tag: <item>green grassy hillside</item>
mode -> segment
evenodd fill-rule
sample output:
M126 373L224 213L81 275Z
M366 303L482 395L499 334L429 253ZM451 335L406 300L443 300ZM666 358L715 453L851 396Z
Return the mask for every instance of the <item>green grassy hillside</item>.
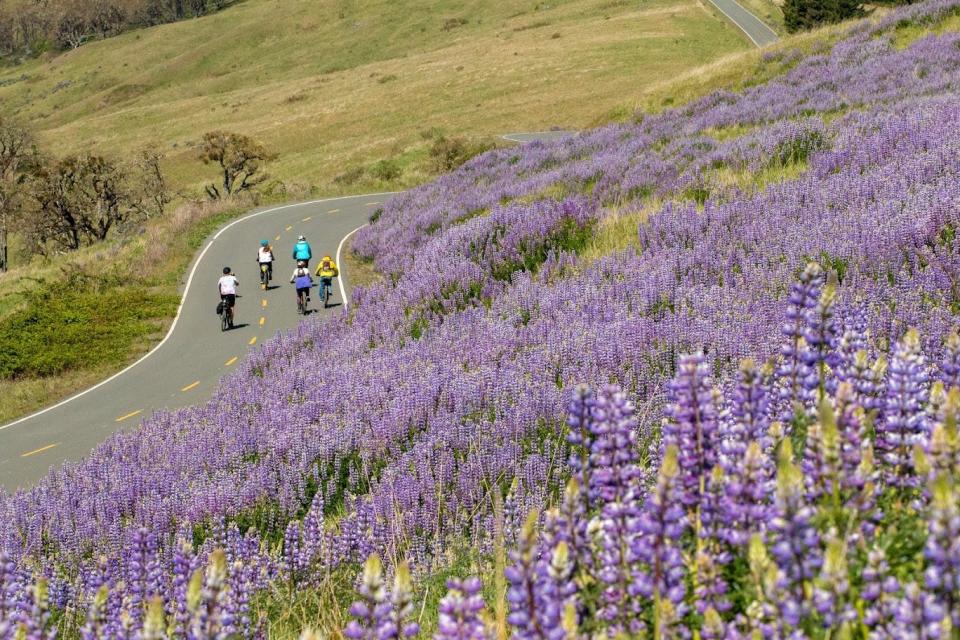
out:
M695 0L562 0L546 3L524 0L357 1L353 0L249 0L234 8L209 17L132 32L0 73L0 112L15 115L36 128L47 149L62 153L91 148L117 155L146 144L158 144L168 156L168 168L176 184L196 190L202 185L193 147L204 131L223 128L253 135L281 155L270 169L281 180L329 192L380 186L370 175L353 184L333 183L334 177L391 157L404 169L394 186L423 181L424 136L439 130L476 136L553 126L582 127L623 106L660 81L749 46L736 29Z
M695 0L561 0L555 2L458 0L407 1L385 0L249 0L209 17L127 33L71 52L0 71L0 114L15 116L35 131L45 151L60 154L89 150L121 158L148 144L158 146L167 156L165 167L177 192L198 196L215 171L197 161L196 144L205 131L224 128L254 136L280 155L268 168L285 189L269 184L268 200L401 188L421 182L433 174L427 151L439 133L489 139L503 132L561 127L576 128L632 114L635 108L662 108L719 86L751 79L766 68L740 32L706 4ZM30 306L30 301L75 271L96 272L106 260L130 287L146 288L159 302L156 316L134 324L116 316L111 332L125 336L126 354L102 352L103 358L80 360L49 376L27 375L2 380L7 392L0 401L0 423L28 412L91 384L151 348L169 323L169 304L187 258L206 232L250 204L240 200L215 206L186 205L147 225L145 232L49 261L34 260L0 276L0 329L9 328ZM385 179L369 169L384 159L401 169L399 177ZM366 265L353 261L358 282L375 278ZM78 293L92 300L105 294L95 286ZM87 353L83 343L57 346Z

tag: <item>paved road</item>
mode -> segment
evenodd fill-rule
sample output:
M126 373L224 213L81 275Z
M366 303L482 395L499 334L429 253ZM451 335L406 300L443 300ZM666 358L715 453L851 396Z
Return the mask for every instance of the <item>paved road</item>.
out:
M548 131L523 133L511 133L500 136L504 139L513 142L523 143L537 141L552 141L573 135L577 132L560 130L552 130Z
M779 39L776 33L769 27L735 0L709 0L713 5L725 15L758 47L763 47L775 42Z
M161 345L129 369L66 402L22 420L0 427L0 484L10 490L36 482L53 465L82 457L114 430L133 427L155 410L196 404L208 398L222 376L228 373L255 345L298 323L293 287L287 282L295 265L290 254L298 234L304 233L311 244L316 260L326 254L334 255L343 239L366 221L371 213L390 193L324 200L256 211L222 229L195 261L189 280L184 285L183 305L175 325ZM241 283L235 329L222 333L214 308L218 300L216 284L223 266L231 266ZM278 261L270 291L261 291L255 258L260 239L272 241ZM310 316L316 318L339 311L340 305L324 311L321 306ZM343 304L343 290L335 284L334 303ZM350 273L343 273L339 281L345 285Z
M10 490L32 484L46 474L51 466L82 457L114 431L134 427L156 410L189 406L207 399L220 381L255 345L300 321L289 276L295 266L290 254L297 236L303 232L311 243L315 258L311 266L325 254L338 255L345 241L391 193L327 199L256 210L219 230L195 259L182 290L182 307L167 336L155 349L128 368L77 395L31 416L0 426L0 486ZM241 282L235 329L223 333L214 309L219 298L215 287L223 266L231 266ZM272 241L278 261L270 291L261 291L255 251L263 238ZM342 271L334 295L335 306L327 310L315 308L313 318L336 312L343 306L349 274ZM517 142L557 139L572 132L510 133L503 138Z

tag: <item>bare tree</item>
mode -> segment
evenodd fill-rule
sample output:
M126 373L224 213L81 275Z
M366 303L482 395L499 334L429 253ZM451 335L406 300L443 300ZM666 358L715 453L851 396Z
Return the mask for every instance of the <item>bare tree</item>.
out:
M148 148L141 151L133 162L128 174L128 186L127 191L130 205L138 211L143 219L163 215L167 204L171 202L172 198L160 165L165 156L155 148Z
M4 271L8 270L8 237L10 220L20 210L26 179L29 173L35 170L39 161L36 146L30 132L13 122L0 118L0 270Z
M200 158L206 164L214 163L219 166L222 176L220 189L216 184L207 185L206 191L210 198L217 199L252 189L268 178L263 169L263 163L275 157L259 143L244 135L219 131L204 134Z
M131 204L131 199L125 188L127 176L118 166L102 157L94 155L84 155L64 158L42 169L34 182L33 196L37 206L32 219L32 238L36 252L45 253L50 243L62 249L72 250L104 240L116 226L131 222L142 215L139 209Z
M89 8L80 0L66 1L59 7L60 12L56 20L56 26L53 36L57 43L64 48L77 49L93 35L93 28L90 21Z

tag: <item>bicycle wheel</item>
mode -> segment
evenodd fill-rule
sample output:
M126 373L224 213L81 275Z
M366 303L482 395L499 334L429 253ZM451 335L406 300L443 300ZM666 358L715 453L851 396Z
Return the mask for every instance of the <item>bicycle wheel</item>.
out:
M227 310L224 310L221 315L221 330L224 331L228 330L230 324L228 312Z

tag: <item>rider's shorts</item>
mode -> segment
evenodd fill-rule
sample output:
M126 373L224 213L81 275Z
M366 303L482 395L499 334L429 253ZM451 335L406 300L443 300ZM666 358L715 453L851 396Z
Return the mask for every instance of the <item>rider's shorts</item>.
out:
M234 308L236 300L236 294L221 294L221 300L226 302L230 308Z

